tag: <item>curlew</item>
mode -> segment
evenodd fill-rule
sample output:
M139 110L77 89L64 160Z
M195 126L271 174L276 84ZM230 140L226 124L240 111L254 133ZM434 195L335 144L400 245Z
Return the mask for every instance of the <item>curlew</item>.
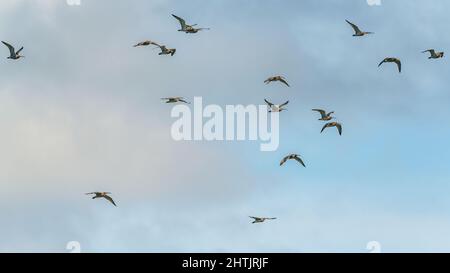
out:
M339 133L339 135L342 135L342 125L340 123L336 122L330 122L326 124L322 127L321 134L326 128L335 127L336 127Z
M276 105L272 103L265 99L264 100L269 107L269 112L281 112L286 110L288 110L283 107L285 106L290 102L288 101L287 101L284 103L280 105Z
M384 63L393 63L397 64L398 70L400 74L402 70L402 65L400 60L397 58L387 57L389 58L386 58L381 62L380 63L378 66L379 67Z
M10 52L10 56L6 58L10 59L17 60L21 58L26 57L19 54L24 48L25 47L21 47L18 51L15 51L15 48L13 46L6 42L2 41L3 44L8 47L8 48Z
M353 36L356 37L360 37L364 36L368 34L375 34L372 32L367 32L361 31L359 27L356 25L347 20L345 21L354 29L355 33Z
M248 216L253 219L255 220L251 223L253 224L258 223L262 223L266 221L267 220L274 220L278 218L274 218L260 217Z
M182 97L169 97L165 98L161 98L161 99L166 101L166 103L176 103L180 102L188 104L190 104L190 102L188 102Z
M430 50L426 50L421 53L424 53L429 52L430 54L429 58L427 59L436 59L443 58L444 56L444 52L437 52L433 49L428 49Z
M330 116L335 112L333 111L328 113L324 110L320 109L312 109L312 111L316 111L320 113L321 114L321 118L318 120L324 121L328 121L334 118L334 117Z
M95 195L91 198L93 199L100 198L104 198L110 202L115 206L116 206L115 202L114 201L108 194L112 194L109 192L93 192L89 193L86 193L86 195Z
M281 166L286 162L289 160L295 160L300 163L303 167L306 167L303 161L298 154L291 154L287 156L286 156L281 160L280 165Z
M274 77L270 77L263 82L267 84L268 84L275 81L278 81L283 83L289 87L290 87L290 86L286 80L283 76L272 76Z
M190 25L186 24L186 22L184 19L173 14L171 15L178 20L181 26L181 29L177 30L179 31L187 33L197 33L198 31L205 30L209 30L209 28L193 28L198 24Z

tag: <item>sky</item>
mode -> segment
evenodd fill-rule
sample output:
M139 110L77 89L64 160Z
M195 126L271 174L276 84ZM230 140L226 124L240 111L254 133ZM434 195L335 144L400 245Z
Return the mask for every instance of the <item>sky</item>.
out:
M25 48L22 52L26 57L17 61L9 60L6 46L0 51L0 252L68 252L66 246L69 241L79 241L82 252L367 252L367 242L378 241L383 252L450 252L450 175L449 68L447 59L430 60L421 51L431 48L446 52L450 43L448 33L450 1L382 0L380 6L369 6L365 0L210 0L158 0L154 1L82 0L79 6L68 5L65 0L1 0L0 5L0 39ZM289 101L288 110L280 115L280 145L277 151L261 152L257 141L230 142L174 141L171 137L171 107L159 99L167 96L202 97L204 104L263 104L265 98L277 102ZM341 137L332 128L320 135L322 123L313 108L334 110L344 129ZM160 56L150 48L132 48L133 44L149 39L178 49L174 57ZM177 31L179 26L172 13L212 30L189 35ZM117 207L103 200L91 200L84 192L111 191ZM308 167L303 168L291 161L280 168L280 159L291 152L300 154ZM262 83L266 78L278 74L285 76L292 87ZM399 57L404 69L400 75L392 64L377 65L384 57ZM357 39L346 19L375 34ZM278 217L275 221L253 225L248 215Z

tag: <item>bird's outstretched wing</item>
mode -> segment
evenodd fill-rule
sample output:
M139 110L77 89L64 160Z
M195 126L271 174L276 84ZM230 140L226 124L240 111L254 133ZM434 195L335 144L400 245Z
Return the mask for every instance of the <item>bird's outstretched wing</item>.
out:
M286 102L278 106L280 107L280 108L287 105L289 102L290 101L286 101Z
M378 67L379 67L384 63L386 62L386 59L385 59L379 63Z
M181 102L188 104L190 104L190 102L188 102L182 98L179 98L178 101Z
M110 196L106 195L105 194L104 198L111 202L114 206L117 206L114 201Z
M397 64L399 72L400 74L402 70L402 65L400 60L399 59L395 59L395 61L393 61Z
M25 47L21 47L16 53L18 55L24 48Z
M138 43L133 46L134 47L143 46L151 44L151 41L145 40L147 41L143 41Z
M274 80L274 78L272 77L267 78L264 82L265 83L267 84Z
M423 53L427 53L428 51L431 55L435 55L435 50L433 49L429 49L421 52Z
M182 97L168 97L164 98L161 98L161 100L172 100L185 99Z
M312 109L312 111L316 111L320 113L322 118L325 118L326 116L326 112L324 110L320 109Z
M329 128L329 124L331 123L326 123L323 127L321 131L321 134L328 126Z
M294 159L300 163L303 167L306 167L303 161L299 156L295 156Z
M337 123L336 126L338 130L340 136L341 134L342 136L342 125L339 123Z
M291 156L286 156L281 160L280 165L281 167L290 157Z
M150 44L153 45L159 48L163 51L167 49L166 46L162 45L157 44L159 43L153 42ZM155 47L154 49L156 49Z
M279 81L283 83L289 87L290 87L290 86L287 81L283 78L281 77Z
M356 34L362 33L361 32L361 31L358 26L354 24L347 20L345 21L354 29L355 33Z
M7 46L10 52L11 57L12 56L16 54L15 51L14 47L8 43L3 41L2 42L3 44Z
M92 192L88 193L85 193L85 195L90 195L98 193L96 192Z
M268 104L269 107L272 107L274 104L270 102L266 99L263 100L267 103L265 104Z
M178 20L181 26L181 27L183 30L186 29L186 24L185 20L180 17L177 16L173 14L171 15Z

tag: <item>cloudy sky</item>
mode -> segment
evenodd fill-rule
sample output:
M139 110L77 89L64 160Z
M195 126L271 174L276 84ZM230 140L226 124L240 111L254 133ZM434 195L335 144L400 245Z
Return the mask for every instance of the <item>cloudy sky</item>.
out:
M446 58L431 61L420 51L431 48L448 50L449 1L382 0L382 6L369 6L365 0L285 0L175 0L143 1L81 0L81 6L70 6L63 0L2 0L0 4L0 39L24 48L25 58L18 61L7 60L7 47L0 50L0 114L0 252L65 252L68 241L78 241L85 252L367 252L366 243L377 240L385 252L450 251L450 144L450 114L449 67ZM159 100L166 96L202 97L204 104L262 104L264 98L278 102L290 99L289 110L281 114L280 148L273 152L260 152L258 142L175 142L171 137L171 107ZM322 124L311 109L318 107L336 111L336 115L345 127L341 137L333 130L319 134ZM148 38L178 49L174 57L160 56L150 48L132 48L133 44ZM171 12L212 30L192 35L177 32L179 26ZM114 207L104 200L91 200L83 193L93 191L111 191L119 207ZM303 169L291 161L280 169L279 160L288 153L300 153L308 167ZM344 19L352 21L376 35L356 39ZM290 81L291 89L278 84L264 85L264 78L281 73ZM398 57L403 61L403 74L397 73L394 64L376 65L387 56ZM251 226L248 215L279 217L276 221Z

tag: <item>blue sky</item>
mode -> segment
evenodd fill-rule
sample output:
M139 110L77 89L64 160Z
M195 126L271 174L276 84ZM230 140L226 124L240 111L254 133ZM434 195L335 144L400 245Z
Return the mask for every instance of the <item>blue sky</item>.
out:
M6 59L8 52L3 48L4 59L0 61L0 212L0 251L64 252L67 241L79 241L84 252L120 252L365 252L368 241L379 241L384 252L450 251L449 148L449 68L446 58L430 62L421 51L430 48L447 51L450 40L447 34L449 1L383 0L381 6L370 6L363 0L284 1L254 0L133 1L83 0L81 6L70 6L61 0L5 0L0 3L0 39L24 48L25 59L15 62ZM259 142L174 142L170 136L170 108L159 100L166 96L203 97L204 104L262 104L264 98L275 101L290 100L289 110L281 115L280 148L274 152L259 152ZM320 135L321 124L311 108L333 109L345 128L341 138L332 130ZM157 51L146 48L134 49L131 45L146 39L154 40L178 49L174 57L158 56ZM192 35L177 32L178 25L171 12L212 30ZM118 208L100 200L91 201L84 193L98 190L112 191ZM300 153L308 166L305 170L292 163L279 168L279 160L288 153ZM292 87L263 84L264 79L275 74L285 75ZM375 32L373 36L355 38L345 19L357 23L362 29ZM378 69L377 64L387 56L399 57L403 63L402 75L389 63ZM260 225L250 225L248 215L275 216L278 220Z

